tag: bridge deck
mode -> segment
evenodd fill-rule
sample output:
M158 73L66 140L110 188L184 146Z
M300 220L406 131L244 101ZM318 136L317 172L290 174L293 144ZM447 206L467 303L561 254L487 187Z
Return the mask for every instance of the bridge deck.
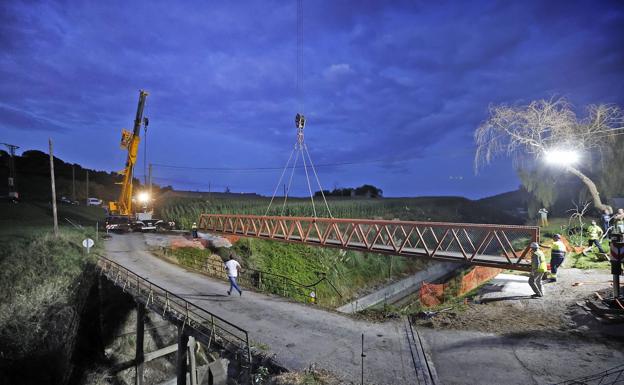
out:
M219 233L320 246L411 257L423 257L440 260L518 270L530 270L529 243L539 239L539 228L531 226L489 225L448 223L350 219L257 216L245 215L222 215L204 214L200 216L199 229Z

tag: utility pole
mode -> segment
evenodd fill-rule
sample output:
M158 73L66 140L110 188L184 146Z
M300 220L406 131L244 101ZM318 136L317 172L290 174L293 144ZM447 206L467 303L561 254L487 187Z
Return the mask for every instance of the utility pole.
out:
M8 189L8 196L10 199L17 200L19 197L16 186L16 181L15 158L15 150L19 148L19 146L14 145L6 143L2 143L9 149L9 166Z
M88 206L89 192L89 170L86 170L86 203Z
M75 184L75 164L72 164L72 202L74 202L76 201Z
M53 147L51 138L49 138L49 144L50 166L51 180L52 202L53 215L54 229L54 233L55 237L58 237L59 233L58 225L57 212L56 198L55 183L54 164L53 153Z

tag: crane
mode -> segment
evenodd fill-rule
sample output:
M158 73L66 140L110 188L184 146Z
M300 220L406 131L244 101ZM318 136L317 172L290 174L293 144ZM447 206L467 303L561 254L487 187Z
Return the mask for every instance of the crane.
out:
M161 220L152 218L153 210L148 207L151 198L148 192L144 191L138 194L136 198L143 206L143 211L137 211L134 206L133 191L133 178L134 168L138 154L140 139L140 132L141 126L147 128L149 121L147 117L143 117L143 113L148 92L140 90L138 104L132 132L122 129L121 148L127 151L127 156L124 169L117 173L123 176L119 198L115 201L111 201L108 205L109 213L106 223L107 230L118 231L145 230L155 230L158 228L170 228L173 224Z

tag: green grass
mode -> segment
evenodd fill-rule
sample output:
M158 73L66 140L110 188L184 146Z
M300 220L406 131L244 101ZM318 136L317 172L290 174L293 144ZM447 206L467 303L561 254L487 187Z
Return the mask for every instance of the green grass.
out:
M323 306L336 306L347 301L358 293L362 289L386 282L390 278L397 278L418 271L427 263L422 260L393 257L374 254L289 244L253 239L241 239L230 249L218 249L214 251L226 260L232 252L245 269L253 269L287 277L304 285L315 283L324 275L337 288L337 292L325 281L317 286L317 295ZM180 248L167 252L176 257L180 264L192 267L196 263L202 263L208 259L213 251L190 248ZM282 280L266 274L263 279L265 289L276 294L282 294ZM302 288L301 293L291 292L298 299L305 300Z
M59 342L64 337L54 333L68 326L64 324L72 310L74 294L81 276L88 263L92 262L95 254L87 256L80 244L85 237L94 237L94 228L89 221L104 219L100 208L65 206L58 212L67 217L86 226L81 231L69 225L61 225L60 237L55 237L52 233L52 221L45 204L29 203L13 204L2 201L0 208L0 290L3 294L0 298L0 345L5 353L9 351L16 355L24 355L49 348L51 339ZM100 246L96 245L96 252Z

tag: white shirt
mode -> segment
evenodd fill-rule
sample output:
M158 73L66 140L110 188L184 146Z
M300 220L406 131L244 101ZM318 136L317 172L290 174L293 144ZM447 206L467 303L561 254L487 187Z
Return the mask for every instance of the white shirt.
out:
M227 270L227 275L231 277L237 277L238 275L238 270L241 266L236 260L232 259L228 260L225 264L225 266Z

